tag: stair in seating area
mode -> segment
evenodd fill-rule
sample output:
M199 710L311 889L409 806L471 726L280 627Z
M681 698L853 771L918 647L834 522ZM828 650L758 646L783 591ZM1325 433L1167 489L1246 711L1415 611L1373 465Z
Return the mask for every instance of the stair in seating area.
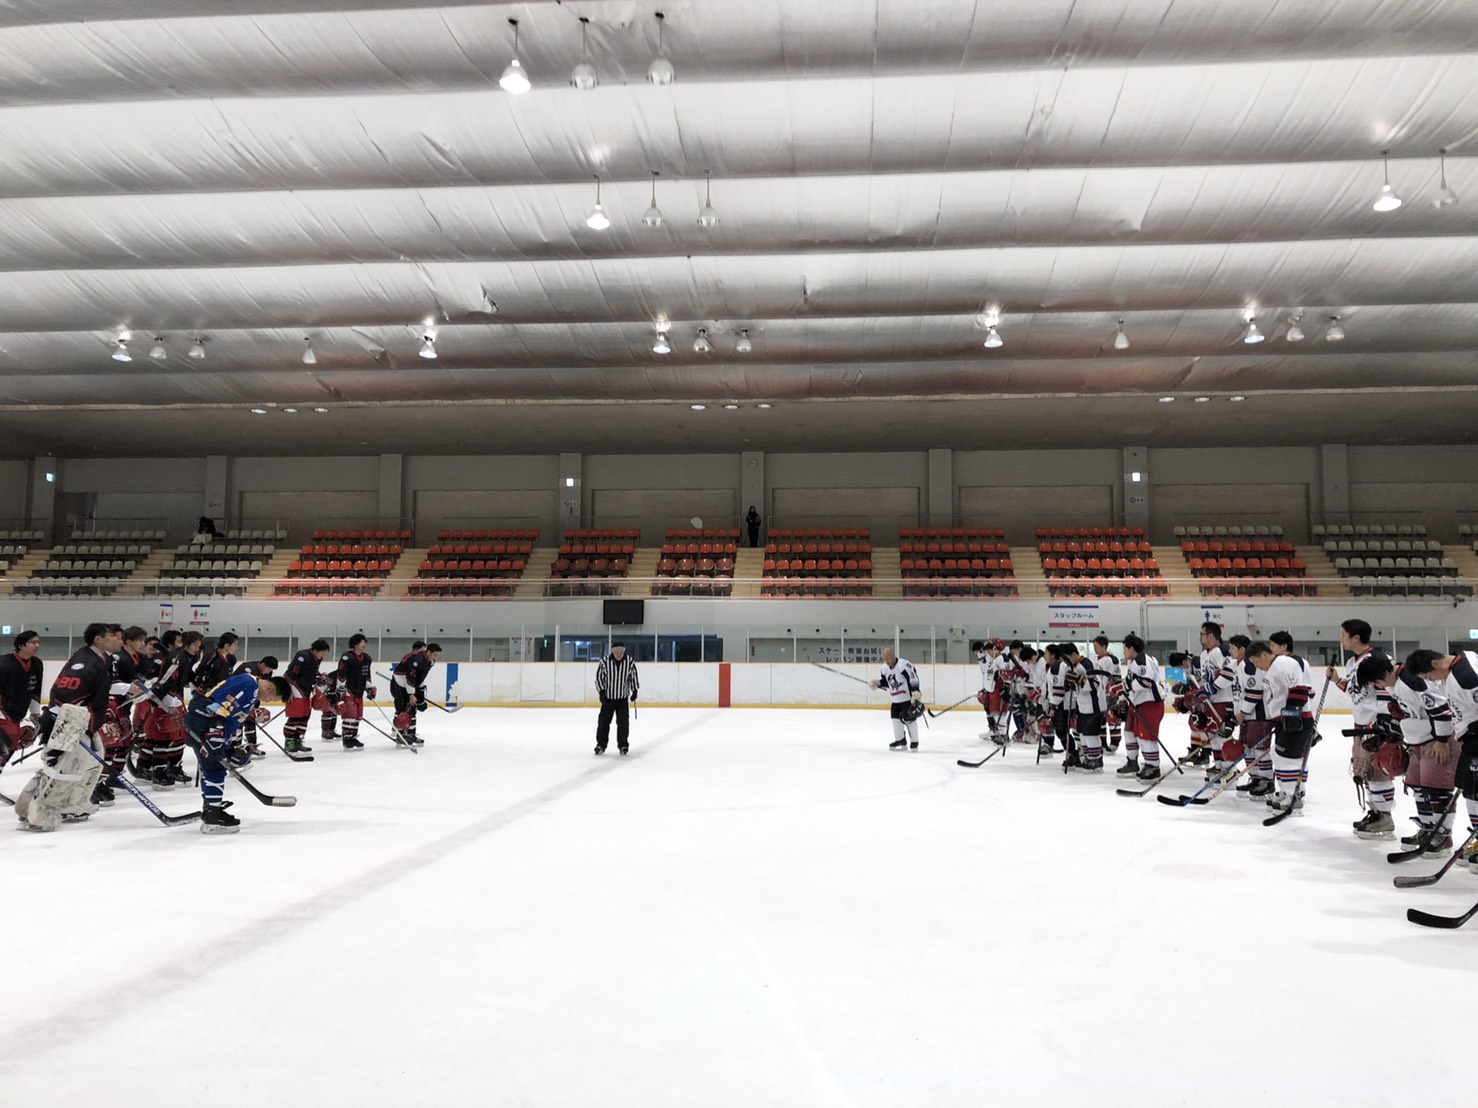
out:
M901 554L897 546L887 547L874 546L871 554L872 568L872 595L876 598L902 598L901 575Z
M0 595L9 595L13 593L15 584L30 577L32 573L49 559L52 547L33 547L0 579Z
M1165 578L1169 596L1174 599L1200 600L1201 596L1200 588L1191 577L1191 570L1188 562L1179 545L1152 546L1151 556L1159 563L1161 576Z
M268 598L273 596L273 589L279 579L286 578L290 565L301 555L297 547L279 547L274 555L264 566L262 573L248 585L245 595L248 598Z
M1321 546L1295 546L1295 555L1305 563L1307 576L1318 580L1317 593L1318 597L1346 597L1352 595L1348 587L1340 578L1332 562Z
M642 597L650 594L651 586L650 579L655 577L660 554L660 547L637 547L629 561L627 577L622 583L619 595L623 596Z
M512 595L516 599L539 599L544 597L545 586L548 580L551 566L558 554L558 547L536 547L530 553L526 561L525 571Z
M151 551L138 565L134 573L124 580L113 595L121 597L141 597L146 595L146 586L159 578L161 570L176 557L174 547L159 547Z
M735 582L732 595L736 597L755 598L761 595L760 580L765 572L763 568L765 557L763 548L753 548L742 546L736 551L735 564Z
M1013 575L1017 583L1018 594L1024 598L1044 598L1048 596L1047 585L1040 554L1035 546L1011 546L1009 555L1013 565Z
M1444 544L1443 556L1451 559L1456 563L1459 578L1465 580L1478 588L1478 556L1469 545L1458 545Z

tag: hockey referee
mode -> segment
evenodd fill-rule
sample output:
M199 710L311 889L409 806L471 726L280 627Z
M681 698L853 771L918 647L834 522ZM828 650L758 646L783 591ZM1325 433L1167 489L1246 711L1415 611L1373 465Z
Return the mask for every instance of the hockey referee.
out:
M599 662L594 684L601 702L596 736L595 755L604 754L608 744L611 719L615 717L617 724L617 743L620 754L625 755L629 749L629 703L638 700L638 675L634 659L627 658L624 643L614 642L607 656Z

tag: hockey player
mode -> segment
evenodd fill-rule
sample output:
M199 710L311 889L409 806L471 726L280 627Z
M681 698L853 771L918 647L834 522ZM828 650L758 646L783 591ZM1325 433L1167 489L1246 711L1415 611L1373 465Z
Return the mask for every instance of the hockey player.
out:
M1351 701L1353 722L1351 773L1358 788L1366 795L1368 807L1364 816L1353 824L1354 835L1363 839L1390 839L1394 837L1395 782L1390 770L1398 764L1399 747L1381 741L1375 730L1389 703L1389 693L1361 685L1357 679L1358 667L1369 657L1386 655L1371 645L1372 628L1366 620L1349 618L1341 623L1340 646L1349 655L1342 673L1330 664L1325 673Z
M1103 769L1103 741L1104 719L1107 709L1107 691L1110 675L1081 654L1075 645L1065 644L1065 660L1067 668L1065 679L1066 690L1077 715L1072 729L1076 739L1076 749L1070 751L1064 762L1064 771L1073 770L1086 773L1101 773Z
M1005 745L1006 739L1003 725L1005 717L1005 699L1004 676L1001 661L1004 644L999 638L972 642L979 670L981 686L977 698L987 714L988 731L979 734L979 738Z
M1414 654L1408 659L1408 665L1423 666L1416 675L1431 683L1439 681L1454 715L1459 747L1453 781L1464 797L1469 821L1470 832L1460 862L1478 874L1478 652L1464 651L1450 656L1433 658L1429 664Z
M257 661L244 661L239 663L232 672L232 676L248 673L258 677L271 678L279 664L277 657L268 655ZM243 722L243 742L248 753L254 761L266 758L266 751L258 745L257 721L254 714Z
M167 789L190 781L181 768L187 740L184 724L184 700L204 641L200 632L188 632L178 637L179 645L160 657L155 663L160 675L150 681L150 703L140 728L136 717L136 733L141 731L144 738L138 743L134 771L135 777L148 780L155 789ZM168 643L173 632L167 632L163 642Z
M394 727L405 744L415 746L425 745L417 733L417 715L428 709L425 682L442 649L441 644L416 641L411 651L392 668L391 689L395 707Z
M1228 655L1231 660L1231 685L1233 690L1234 728L1240 728L1238 743L1250 765L1246 780L1236 786L1236 796L1267 801L1275 791L1272 744L1272 721L1255 718L1262 699L1262 673L1246 658L1251 642L1248 636L1239 634L1225 639Z
M894 738L888 748L917 750L919 744L917 722L924 709L920 684L916 670L912 663L900 657L889 647L882 650L883 667L880 676L872 683L873 687L888 692L890 697L890 713Z
M306 733L318 684L319 668L331 645L326 640L320 638L313 641L308 648L298 651L285 669L285 677L293 689L286 702L285 721L283 728L284 746L288 753L309 752L312 748L304 745L303 738Z
M1042 649L1046 660L1044 694L1051 721L1051 735L1045 735L1038 756L1054 754L1053 736L1058 741L1067 755L1074 756L1075 751L1072 745L1071 708L1066 683L1068 666L1064 652L1069 648L1059 644L1049 644Z
M598 717L595 750L596 755L602 755L607 747L612 719L616 721L618 750L623 756L629 752L629 704L639 697L639 680L635 660L627 656L625 645L619 641L613 643L607 656L598 664L594 683L601 706Z
M96 735L105 722L112 671L112 653L122 646L121 628L93 622L84 629L85 646L73 654L54 681L49 695L49 710L43 714L40 732L47 745L42 766L17 798L15 811L22 830L53 831L64 821L87 819L98 807L92 796L102 773L102 743ZM84 742L95 756L74 749Z
M1018 737L1028 741L1036 741L1040 751L1044 742L1049 749L1045 752L1050 754L1051 718L1045 703L1047 676L1045 655L1030 646L1023 646L1018 655L1017 661L1023 676L1021 680L1022 692L1021 696L1024 714L1021 722Z
M1162 773L1158 735L1164 716L1166 689L1157 661L1148 654L1144 639L1131 633L1124 638L1124 694L1128 704L1129 735L1126 748L1126 763L1116 772L1122 776L1133 776L1147 782L1158 780ZM1143 766L1139 766L1139 758L1143 758Z
M1389 691L1388 715L1399 722L1400 735L1409 759L1405 771L1405 786L1414 793L1421 833L1400 839L1403 849L1422 849L1425 834L1425 853L1436 857L1452 849L1451 831L1455 814L1447 810L1454 791L1459 760L1453 711L1441 682L1424 678L1422 674L1438 675L1438 662L1446 662L1445 656L1432 650L1413 651L1402 666L1394 666L1388 658L1371 656L1362 662L1357 672L1358 683Z
M373 659L366 649L367 639L363 633L356 633L349 639L349 649L340 657L335 676L338 698L336 707L337 713L342 720L342 746L347 751L361 750L365 746L357 737L366 699L375 700L378 690L371 684Z
M1253 642L1247 650L1247 658L1261 674L1261 717L1272 722L1276 790L1266 804L1277 811L1291 810L1297 814L1303 807L1303 794L1307 778L1307 758L1316 734L1313 722L1311 701L1313 694L1306 667L1290 653L1276 653L1268 642Z
M1092 640L1093 657L1090 664L1110 676L1105 688L1106 703L1105 720L1106 747L1110 753L1117 753L1123 737L1123 715L1115 711L1124 691L1120 662L1110 651L1110 641L1107 635L1101 633Z
M1023 652L1029 649L1021 640L1012 640L1008 647L1008 654L1011 661L1010 679L1007 691L1008 712L1015 728L1015 737L1017 741L1023 741L1028 728L1027 714L1028 715L1026 694L1030 678L1028 663L1022 659Z
M17 633L13 641L14 652L0 659L0 767L4 766L15 751L27 747L34 738L40 723L44 665L37 656L41 647L41 638L33 629Z
M1221 625L1213 621L1202 623L1199 639L1202 649L1195 668L1201 688L1191 697L1191 764L1211 767L1207 773L1208 778L1224 770L1226 759L1217 753L1232 730L1227 725L1234 712L1229 659L1224 648Z
M103 741L106 766L93 794L93 800L101 806L110 806L117 800L114 791L120 775L126 767L127 757L134 740L131 699L138 691L133 684L141 679L147 663L143 655L148 633L141 627L132 626L122 631L122 648L112 657L112 672L106 720L99 733Z
M214 687L232 674L238 664L234 651L239 640L234 633L227 631L220 636L214 649L207 654L203 654L194 668L190 681L191 687L198 693L202 693Z
M226 810L231 804L224 800L224 785L228 765L239 769L250 763L252 757L236 737L246 718L256 718L263 723L270 712L258 706L260 700L285 700L293 695L293 688L285 678L263 677L242 673L231 676L208 691L193 698L186 719L188 741L199 761L203 804L201 830L207 835L239 832L240 820Z

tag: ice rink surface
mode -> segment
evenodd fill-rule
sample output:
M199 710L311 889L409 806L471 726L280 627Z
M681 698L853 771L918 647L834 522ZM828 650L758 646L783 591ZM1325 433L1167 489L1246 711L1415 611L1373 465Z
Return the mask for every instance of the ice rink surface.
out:
M954 761L984 756L982 713L966 708L934 720L918 753L890 752L886 711L642 709L630 758L592 756L593 710L475 709L423 717L424 751L414 755L371 733L357 755L315 741L317 761L295 766L276 753L249 772L261 789L298 795L296 809L267 809L229 782L243 833L219 838L161 826L126 794L90 822L48 835L0 834L7 940L0 963L0 1103L132 1106L678 1106L1229 1105L1461 1104L1472 1092L1472 1059L1462 1034L1478 1025L1478 922L1458 932L1425 931L1404 921L1409 905L1454 914L1478 900L1478 877L1457 867L1433 889L1396 891L1391 876L1435 871L1438 862L1386 863L1394 844L1356 841L1343 716L1324 719L1306 815L1265 830L1263 806L1229 797L1186 811L1115 795L1115 775L1067 776L1020 744L976 771ZM170 813L197 807L196 792L150 793ZM1183 751L1185 721L1172 717L1166 738ZM13 796L25 775L12 769L0 783Z

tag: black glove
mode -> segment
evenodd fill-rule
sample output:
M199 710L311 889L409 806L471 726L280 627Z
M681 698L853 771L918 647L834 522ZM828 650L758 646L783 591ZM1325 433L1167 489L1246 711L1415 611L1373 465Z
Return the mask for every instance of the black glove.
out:
M638 692L634 689L629 696L629 700L633 703L637 701L638 697Z
M423 712L427 710L429 706L427 700L424 687L418 687L416 691L416 700L415 707L418 712Z
M238 769L251 765L252 757L243 744L238 740L233 740L226 749L226 757L228 764Z

